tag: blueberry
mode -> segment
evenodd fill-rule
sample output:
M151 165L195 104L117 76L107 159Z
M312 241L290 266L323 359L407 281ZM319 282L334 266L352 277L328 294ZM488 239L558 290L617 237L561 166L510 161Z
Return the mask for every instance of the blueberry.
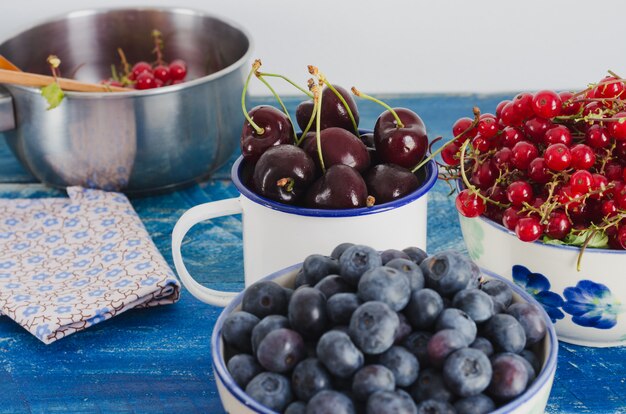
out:
M274 330L282 328L290 328L289 322L286 316L279 315L270 315L265 317L256 325L252 331L251 337L252 349L255 355L259 345L268 333Z
M457 292L467 287L471 278L472 272L470 259L456 252L446 251L428 257L421 262L420 266L423 272L427 286L435 290L443 296L452 296Z
M371 301L363 304L356 309L351 318L349 326L350 336L356 345L366 354L381 354L393 345L396 330L399 326L399 319L396 313L385 303L376 301Z
M329 372L338 377L344 378L352 376L364 363L364 358L362 353L354 344L346 333L338 331L331 330L322 335L317 344L316 350L318 358L322 362Z
M495 279L490 279L480 285L480 289L486 293L491 296L494 302L495 309L495 313L499 313L504 311L508 307L512 301L512 296L513 292L511 288L503 281Z
M341 293L352 292L353 290L352 286L347 283L345 279L338 275L328 275L318 282L314 287L322 292L327 299L330 299L334 294Z
M491 383L487 389L487 393L496 400L505 402L513 399L522 394L526 389L528 382L528 371L522 357L510 353L495 355L491 360L493 373Z
M506 313L512 315L522 326L526 335L526 347L530 346L542 340L545 336L547 329L546 323L544 319L541 311L537 306L530 303L516 303L511 305L507 308Z
M520 352L524 349L526 342L526 335L522 326L513 316L506 314L498 314L493 316L490 320L485 323L484 330L485 336L493 343L495 350L516 353Z
M427 346L430 339L433 335L432 333L425 331L415 331L408 336L403 342L402 345L411 353L416 356L418 360L421 367L425 367L429 365L429 361L428 352Z
M480 394L468 397L459 400L454 403L454 407L456 410L457 414L486 414L496 410L496 406L493 400L484 394Z
M238 311L230 314L225 318L222 329L222 334L223 338L226 343L235 347L241 351L248 353L252 352L251 337L253 328L259 323L259 318L252 314L242 311Z
M330 390L323 390L312 397L307 405L306 414L353 414L356 412L353 404L349 397L339 392Z
M417 414L456 414L454 407L450 403L433 399L428 399L421 402L417 405Z
M515 354L508 352L505 352L498 354L491 359L494 359L503 355L508 355L512 358L516 359L523 363L526 369L528 375L528 379L527 386L531 384L535 380L536 376L535 370L533 366L529 361L529 360L525 358L519 354Z
M293 399L293 397L289 381L285 376L275 373L267 372L263 372L252 379L246 387L245 391L252 399L269 408L278 412L282 412Z
M416 382L413 385L410 390L411 395L416 402L431 399L437 400L445 402L449 402L453 400L454 396L446 386L441 373L433 369L426 369L421 371Z
M482 273L478 265L472 261L471 262L471 273L470 280L468 284L467 288L473 289L474 288L479 288L482 280Z
M295 368L292 374L292 386L294 394L301 400L307 402L318 392L326 389L330 389L332 385L331 380L331 376L321 362L315 358L309 358L300 362Z
M416 356L414 355L405 348L400 346L394 346L379 356L378 363L388 368L394 375L396 385L402 387L407 387L414 383L418 376L419 372L419 362Z
M375 364L371 364L365 366L356 372L353 378L352 389L356 399L363 401L367 400L368 396L377 391L393 391L395 388L395 379L393 374L389 369L382 365Z
M248 354L239 354L234 356L228 361L227 366L228 370L236 383L244 390L250 380L263 371L262 367L261 367L253 356Z
M288 329L282 328L269 332L259 345L256 354L259 363L268 371L279 373L285 373L292 370L299 362L305 358L306 353L304 341L300 335L295 331Z
M306 414L306 403L305 403L301 401L295 401L288 405L284 413L285 414Z
M494 353L494 349L492 343L486 338L481 336L477 336L475 340L470 344L470 348L478 349L479 350L483 352L488 357L492 356Z
M436 330L449 329L455 329L461 332L465 337L468 345L475 340L477 332L477 327L475 322L471 319L467 313L459 309L451 308L443 310L439 316L436 323Z
M339 259L340 273L347 281L353 285L357 285L362 274L368 270L382 265L382 261L377 251L370 247L361 245L354 245L345 250Z
M412 290L410 300L404 312L413 328L420 330L423 329L430 329L434 324L444 308L444 303L440 295L435 291L431 289L423 289L419 290Z
M339 266L337 260L330 257L317 254L307 256L303 263L302 268L305 282L311 286L317 285L316 284L325 277L331 274L337 274L339 271Z
M398 311L404 308L408 302L411 291L408 279L405 274L395 269L385 266L381 266L366 271L359 280L357 293L362 302L375 301L385 302L392 310Z
M328 321L326 310L326 299L322 292L314 288L308 287L301 287L295 291L289 304L288 311L288 316L291 326L306 338L317 338L327 329Z
M403 342L406 338L413 330L406 317L403 313L397 312L397 314L399 321L399 325L394 336L394 344L399 344Z
M330 257L334 259L339 260L339 259L345 250L346 250L350 247L354 246L354 243L345 242L338 245L334 248L330 255Z
M328 299L327 304L327 310L328 316L332 323L336 325L343 324L348 324L353 313L360 305L361 303L356 294L352 293L337 293Z
M245 290L242 302L242 310L250 313L260 318L273 314L285 314L287 309L288 300L286 291L281 286L274 282L270 281L261 281L253 284Z
M440 367L448 356L455 351L468 346L468 342L465 336L460 331L453 329L444 329L435 333L430 339L427 346L429 361L432 365Z
M457 292L453 299L452 304L453 307L460 309L470 316L471 319L477 323L481 323L492 317L495 313L493 300L488 294L478 289L467 289Z
M480 394L485 390L491 381L492 371L491 364L488 358L482 351L471 348L462 348L452 353L445 361L443 368L443 374L444 380L449 389L458 396L462 397L466 397Z
M393 268L398 270L405 274L408 278L411 290L419 290L424 288L425 284L423 273L420 267L415 263L411 261L406 259L398 258L399 259L394 259L386 263L385 266Z
M542 366L542 363L536 354L532 351L528 349L526 349L522 351L518 354L521 356L526 360L527 360L533 369L535 376L538 375L541 370Z
M418 265L420 265L423 260L428 256L426 252L423 250L417 247L408 247L402 250L402 251L408 255L410 260L417 264Z
M404 252L396 249L388 249L380 253L382 264L385 265L390 261L399 258L405 259L409 260L410 259L408 255Z
M417 410L416 406L411 397L404 390L398 390L396 391L379 391L370 395L367 401L366 410L366 414L416 414Z
M305 278L305 275L302 268L300 268L297 273L295 280L294 286L294 290L302 286L309 286Z

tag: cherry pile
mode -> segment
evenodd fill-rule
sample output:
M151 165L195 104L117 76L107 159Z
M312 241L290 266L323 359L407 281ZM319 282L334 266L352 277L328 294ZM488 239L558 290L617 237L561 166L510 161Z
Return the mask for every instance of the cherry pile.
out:
M260 72L261 61L256 60L242 92L242 107L245 118L241 136L241 150L248 176L245 184L257 194L282 203L320 209L340 209L364 207L388 202L404 196L417 189L421 181L420 169L428 148L428 140L425 125L417 114L407 108L393 108L352 88L355 95L377 102L387 109L377 119L373 132L359 131L359 112L353 97L345 88L331 84L314 66L309 66L309 73L315 77L309 80L308 90L300 87L281 75ZM296 121L302 132L298 133L284 104L264 78L279 77L289 82L311 98L297 106ZM258 106L247 112L245 105L245 95L252 74L265 83L275 96L282 109L267 105Z
M121 49L118 49L122 65L120 74L114 64L112 67L112 76L108 79L101 82L112 86L129 87L139 90L143 90L156 88L178 84L184 82L187 74L187 65L185 61L180 59L173 60L169 63L164 60L163 55L163 44L161 33L157 30L153 30L152 35L155 45L152 51L156 56L156 60L151 63L144 61L138 62L132 65L128 62L124 53Z
M467 217L484 216L515 232L520 240L530 242L541 239L549 243L626 249L626 81L613 73L578 93L543 90L533 94L525 92L498 104L495 114L480 114L479 108L474 109L474 118L461 118L453 124L454 139L442 147L441 155L446 165L441 178L448 180L462 180L464 189L456 196L456 207L461 214Z

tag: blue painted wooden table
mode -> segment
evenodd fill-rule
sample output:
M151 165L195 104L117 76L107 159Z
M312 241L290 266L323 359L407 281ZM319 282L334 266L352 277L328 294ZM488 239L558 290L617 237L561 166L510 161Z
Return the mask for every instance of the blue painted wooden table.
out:
M199 302L184 290L180 302L174 305L142 310L132 310L89 329L46 346L6 317L0 317L0 413L142 413L173 412L223 413L211 368L210 351L210 335L220 309ZM575 412L626 413L626 348L601 349L587 348L561 343L556 377L547 409L549 413ZM233 216L196 226L184 241L183 252L190 270L208 285L221 289L238 290L242 288L241 222L239 217ZM133 199L132 202L158 247L171 265L170 234L177 219L185 210L197 204L236 196L237 192L229 181L229 165L225 165L209 180L166 195ZM388 102L394 106L405 106L419 112L428 127L430 136L442 135L450 137L449 128L458 117L470 115L472 106L477 104L485 112L493 112L502 96L429 96L389 97ZM428 243L431 251L449 248L465 249L452 201L447 195L448 189L446 183L438 183L429 198ZM0 137L0 198L64 196L62 192L37 183L19 165ZM362 127L372 127L380 109L364 102L360 107ZM287 99L287 106L293 111L298 99ZM271 101L258 99L251 104Z

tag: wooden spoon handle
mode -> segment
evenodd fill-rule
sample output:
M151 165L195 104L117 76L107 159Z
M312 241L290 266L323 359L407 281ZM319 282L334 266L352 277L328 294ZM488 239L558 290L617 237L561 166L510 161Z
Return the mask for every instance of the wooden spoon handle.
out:
M0 69L5 69L13 71L21 72L21 69L20 69L14 64L9 60L2 55L0 55Z
M51 76L22 72L17 72L12 70L0 69L0 83L15 84L25 86L43 87L52 83L55 79ZM60 78L56 78L61 88L66 91L91 92L125 92L134 91L134 89L120 87L100 84L95 84L78 81L72 79Z

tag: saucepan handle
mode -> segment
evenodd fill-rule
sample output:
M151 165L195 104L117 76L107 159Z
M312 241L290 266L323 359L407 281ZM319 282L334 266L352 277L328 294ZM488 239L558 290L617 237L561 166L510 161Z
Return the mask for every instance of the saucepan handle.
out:
M0 86L0 132L3 132L15 129L16 125L15 120L15 116L13 104L13 99L10 93L4 87Z

